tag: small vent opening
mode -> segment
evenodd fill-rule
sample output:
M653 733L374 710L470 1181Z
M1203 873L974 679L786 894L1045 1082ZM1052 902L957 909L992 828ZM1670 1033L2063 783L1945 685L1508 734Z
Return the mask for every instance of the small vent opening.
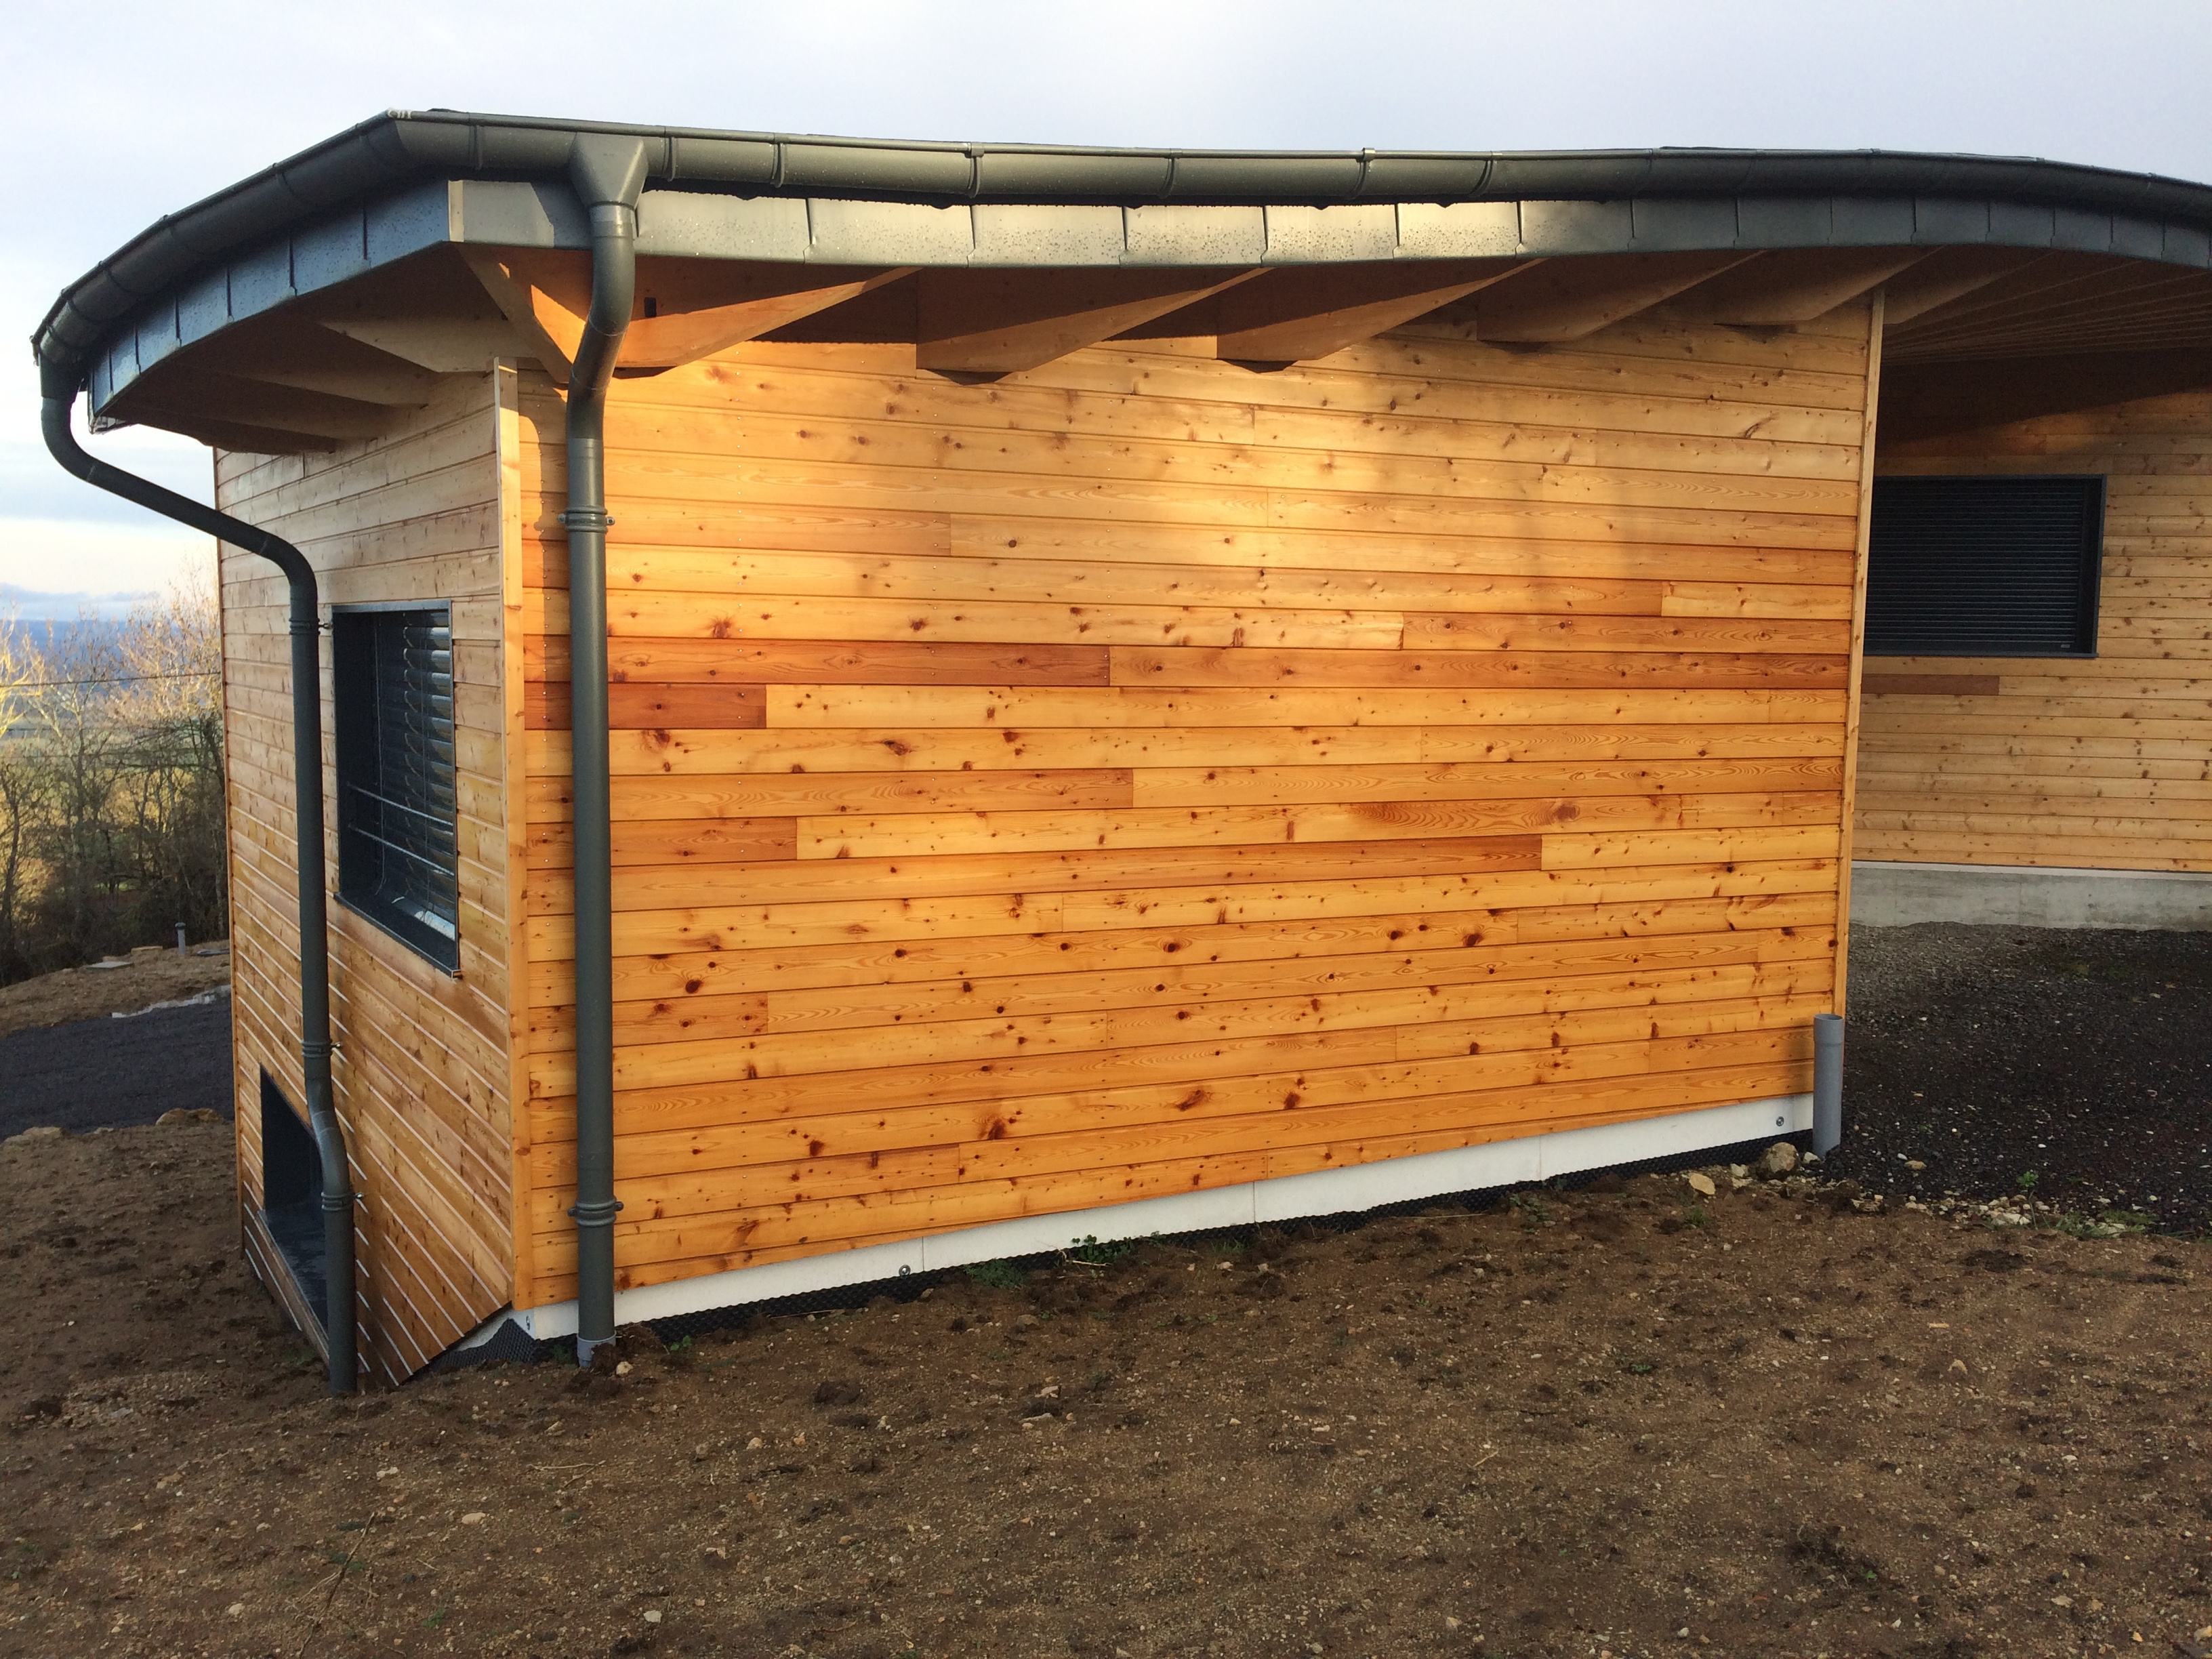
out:
M311 1309L319 1319L326 1304L325 1243L321 1201L323 1185L320 1159L312 1133L264 1070L260 1075L260 1109L263 1162L263 1218L264 1226Z

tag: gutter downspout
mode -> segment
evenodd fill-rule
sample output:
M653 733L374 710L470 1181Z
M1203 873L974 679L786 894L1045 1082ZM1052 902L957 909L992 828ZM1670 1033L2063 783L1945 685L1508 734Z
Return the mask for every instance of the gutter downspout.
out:
M289 586L301 976L301 1050L308 1115L322 1167L327 1299L324 1316L328 1359L328 1391L335 1396L356 1389L355 1205L345 1137L332 1103L319 689L319 602L315 572L296 547L269 532L95 459L76 443L70 424L78 387L43 364L43 433L50 453L64 469L90 484L276 563Z
M568 164L569 180L590 216L592 275L589 312L573 362L566 407L567 509L559 517L568 533L571 709L576 1089L576 1203L568 1212L578 1228L578 1364L588 1367L597 1349L614 1338L614 1224L621 1206L613 1192L611 828L605 551L606 529L604 429L606 392L631 314L635 294L637 205L648 169L645 142L637 137L581 133L575 140Z

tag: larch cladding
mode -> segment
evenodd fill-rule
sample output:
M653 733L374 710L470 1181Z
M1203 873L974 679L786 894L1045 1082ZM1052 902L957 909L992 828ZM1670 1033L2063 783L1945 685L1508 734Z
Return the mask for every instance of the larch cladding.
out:
M1273 374L1214 361L1203 342L1116 342L989 385L915 374L912 347L755 343L683 370L617 381L610 422L618 1282L629 1286L891 1239L1808 1088L1809 1030L1833 984L1871 313L1859 307L1771 336L1650 316L1568 348L1500 349L1439 321ZM526 1247L533 1303L574 1295L571 943L560 404L534 370L515 378L528 708Z
M2212 871L2212 393L2161 398L1880 448L1877 470L1883 474L2100 473L2108 478L2097 655L2092 659L1867 658L1855 855L1870 860L2163 871Z
M367 1366L390 1381L410 1376L509 1301L514 1280L509 864L506 813L507 688L496 408L488 380L460 379L397 433L309 456L218 455L217 505L297 544L316 568L325 605L447 601L452 606L459 811L460 975L452 977L342 905L330 906L335 1101L349 1139L358 1194L360 1347ZM264 1067L298 1109L306 1106L299 1057L298 924L286 582L267 561L225 545L221 558L233 909L236 1091L242 1210L250 1252L289 1307L299 1309L260 1223L259 1073ZM328 633L322 648L326 822L332 887L337 870Z

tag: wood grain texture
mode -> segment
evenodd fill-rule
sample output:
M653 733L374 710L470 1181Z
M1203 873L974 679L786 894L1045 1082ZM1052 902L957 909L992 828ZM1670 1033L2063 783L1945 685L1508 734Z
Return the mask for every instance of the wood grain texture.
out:
M1806 328L1749 333L1658 312L1541 351L1485 346L1451 311L1267 375L1218 362L1212 337L1112 342L980 386L918 372L911 349L757 341L615 390L609 419L618 1087L619 1274L629 1285L940 1229L1802 1088L1809 1015L1832 1006L1871 308L1863 302ZM518 1213L540 1301L572 1288L567 653L559 398L526 367L515 379L526 769L515 1037L529 1194Z
M297 543L316 566L326 604L443 600L452 605L461 821L462 969L450 977L340 907L331 908L334 1097L348 1134L359 1193L360 1330L363 1364L387 1382L403 1381L510 1300L516 1290L516 1044L508 1006L521 896L506 799L521 787L520 672L509 684L504 639L520 593L504 592L498 416L490 380L458 376L383 436L313 456L219 458L218 505ZM238 1109L242 1199L250 1212L260 1203L259 1079L264 1069L295 1108L305 1103L298 1057L298 954L289 661L283 584L257 556L222 549ZM332 726L327 650L320 699L326 751ZM264 1278L275 1273L262 1230L248 1226Z
M1886 475L2103 473L2108 484L2097 656L2083 659L1869 659L1866 665L1855 845L1858 857L1887 860L2203 872L2212 869L2212 805L2203 793L2212 732L2212 492L2202 461L2212 438L2212 394L2193 392L1883 445L1876 462Z

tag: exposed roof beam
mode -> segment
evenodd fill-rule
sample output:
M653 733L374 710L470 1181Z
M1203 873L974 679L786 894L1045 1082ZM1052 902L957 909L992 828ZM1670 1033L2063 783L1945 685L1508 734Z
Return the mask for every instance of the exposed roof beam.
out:
M1285 363L1322 357L1352 346L1495 283L1528 263L1513 258L1472 260L1289 267L1269 270L1221 295L1217 303L1217 356L1222 359L1257 363Z
M1162 266L1158 268L925 270L919 275L917 366L954 374L998 374L1029 369L1140 325L1259 274L1252 270Z
M1928 256L1928 250L1907 247L1873 247L1862 249L1787 249L1764 252L1698 286L1686 302L1712 321L1729 325L1779 327L1809 322L1861 297Z
M388 406L242 377L173 359L135 385L115 404L114 412L127 419L146 420L155 410L187 418L198 410L232 424L336 440L352 440L374 436L389 428L396 412Z
M1577 341L1669 299L1753 256L1748 252L1747 252L1610 254L1546 261L1515 273L1484 291L1475 304L1477 337L1488 343L1553 343Z
M623 338L621 367L659 369L678 367L775 331L911 274L912 268L871 269L774 264L744 265L665 260L658 265L696 264L708 267L689 279L641 271L641 304L652 313L633 320Z
M1885 286L1884 316L1886 331L1900 329L1931 312L2036 265L2051 256L2037 252L1996 247L1957 247L1941 249Z
M293 310L283 310L240 326L226 339L221 354L224 370L241 378L393 407L419 407L428 403L444 382L446 376L318 325Z
M552 268L568 263L563 258L469 246L459 252L495 306L547 373L563 385L568 380L575 350L582 337L584 313L588 309L588 265L584 295L554 297L553 286L567 287Z
M1963 362L1918 362L1884 366L1877 426L1878 441L1897 442L2149 398L2212 388L2212 349L2117 353L2079 353Z
M464 263L441 249L386 267L301 304L302 314L319 325L434 373L471 373L483 370L494 357L529 356L534 353Z
M340 440L295 431L274 429L204 416L193 412L168 410L149 404L144 409L119 418L125 423L141 424L173 432L222 450L253 454L290 454L329 453L337 449Z

